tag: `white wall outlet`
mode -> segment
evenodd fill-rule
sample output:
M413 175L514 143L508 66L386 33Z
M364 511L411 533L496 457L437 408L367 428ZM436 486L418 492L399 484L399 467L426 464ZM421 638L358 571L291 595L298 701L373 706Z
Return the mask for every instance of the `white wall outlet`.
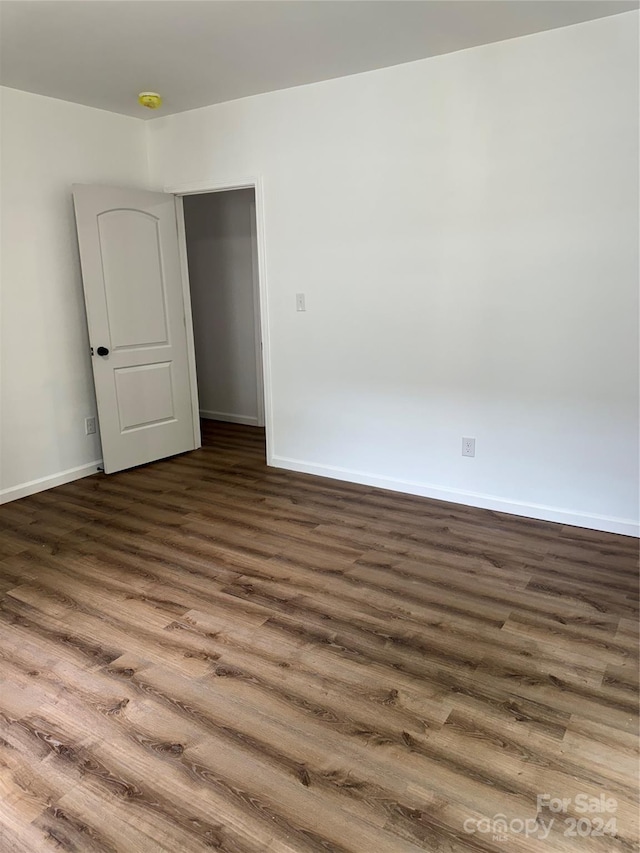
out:
M86 417L85 420L85 431L86 435L92 435L96 434L96 417Z
M296 293L296 309L298 312L302 312L306 311L305 300L305 293Z
M475 457L475 438L467 437L462 437L462 456L471 457Z

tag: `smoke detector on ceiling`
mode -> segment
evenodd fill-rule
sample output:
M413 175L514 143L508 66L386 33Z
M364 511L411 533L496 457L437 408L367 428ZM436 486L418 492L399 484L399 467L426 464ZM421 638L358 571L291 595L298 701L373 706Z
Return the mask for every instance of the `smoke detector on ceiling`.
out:
M162 104L162 98L158 93L152 92L141 92L138 96L138 101L140 105L150 109L158 109Z

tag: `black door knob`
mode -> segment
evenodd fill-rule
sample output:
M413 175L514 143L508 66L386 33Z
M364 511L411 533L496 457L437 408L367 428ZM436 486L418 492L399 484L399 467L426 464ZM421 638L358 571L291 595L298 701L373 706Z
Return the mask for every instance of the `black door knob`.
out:
M109 353L109 349L105 347L101 346L97 348L97 354L100 356L107 356Z

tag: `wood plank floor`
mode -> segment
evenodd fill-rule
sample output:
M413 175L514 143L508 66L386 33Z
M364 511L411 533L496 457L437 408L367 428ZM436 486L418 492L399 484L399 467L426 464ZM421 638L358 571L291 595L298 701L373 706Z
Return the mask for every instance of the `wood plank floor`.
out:
M420 851L630 851L638 848L638 546L633 539L518 518L266 468L261 430L205 421L202 450L110 477L98 475L3 506L0 514L0 851L218 851L240 853L413 853ZM506 825L490 826L495 815L503 815Z

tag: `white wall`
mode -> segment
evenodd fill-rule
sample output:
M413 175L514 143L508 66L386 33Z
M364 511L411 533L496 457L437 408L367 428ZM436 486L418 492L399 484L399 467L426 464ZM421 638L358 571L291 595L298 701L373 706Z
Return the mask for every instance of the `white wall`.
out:
M194 330L200 412L203 417L255 425L259 423L254 302L254 226L252 222L254 193L252 188L225 192L188 196L184 198L184 210Z
M70 186L75 182L146 186L147 170L144 123L139 120L3 87L0 100L2 123L2 349L1 354L2 414L0 428L0 500L7 500L93 471L101 456L98 436L85 436L84 417L96 414Z
M638 531L638 13L630 13L374 72L260 96L153 120L148 127L151 179L155 187L222 183L257 175L263 185L272 409L272 464L624 533ZM461 458L461 436L477 437L476 459ZM295 292L307 293L307 313L295 312Z

